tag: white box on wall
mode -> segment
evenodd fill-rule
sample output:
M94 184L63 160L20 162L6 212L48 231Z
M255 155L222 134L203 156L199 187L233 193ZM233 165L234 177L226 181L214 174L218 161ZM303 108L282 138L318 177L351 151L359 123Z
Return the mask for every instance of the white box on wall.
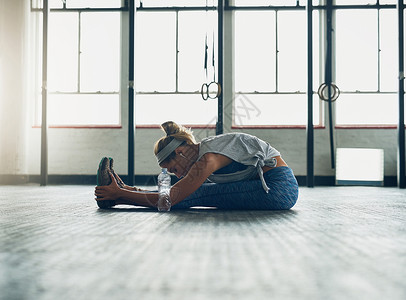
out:
M384 180L384 149L357 148L336 148L336 185L362 185L383 186Z

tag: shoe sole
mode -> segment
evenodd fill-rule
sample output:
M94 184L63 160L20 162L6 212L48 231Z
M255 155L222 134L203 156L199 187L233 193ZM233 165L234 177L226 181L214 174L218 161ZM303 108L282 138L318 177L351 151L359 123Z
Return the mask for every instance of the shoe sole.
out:
M112 158L103 157L99 163L99 167L97 173L97 186L102 186L111 184L111 179L109 174L110 166L112 166ZM108 209L115 205L115 201L111 200L107 200L103 201L96 201L98 206L103 209Z

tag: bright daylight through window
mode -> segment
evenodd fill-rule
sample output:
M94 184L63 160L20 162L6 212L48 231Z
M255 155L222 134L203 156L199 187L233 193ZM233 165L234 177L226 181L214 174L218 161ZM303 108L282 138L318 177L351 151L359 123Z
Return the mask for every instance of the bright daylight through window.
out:
M137 0L136 5L135 66L135 119L138 126L156 126L169 115L183 125L215 125L217 117L217 99L203 100L200 93L202 84L218 78L218 27L217 0ZM225 26L233 26L232 36L225 36L225 43L233 47L232 56L233 66L225 65L227 84L232 83L234 90L225 103L233 107L233 126L307 126L307 17L305 0L234 0L224 12L231 19ZM59 126L120 126L120 69L126 67L120 65L120 49L127 45L121 41L121 11L84 11L79 8L121 7L121 0L90 1L70 0L62 1L52 0L49 24L49 79L48 83L49 101L49 124ZM362 126L374 126L395 125L397 120L397 18L394 0L379 0L380 8L371 7L377 0L336 0L333 15L333 51L332 76L341 93L334 105L335 125ZM320 84L324 82L326 52L325 41L326 19L322 1L314 0L313 23L313 124L318 127L324 124L324 105L316 93ZM41 91L37 88L36 125L41 122ZM40 14L37 14L37 32L42 27ZM349 5L358 5L357 9L343 8ZM208 55L208 70L204 67ZM36 43L38 54L41 47Z
M144 11L138 9L136 19L136 84L136 102L135 109L137 125L158 125L169 115L179 123L190 125L215 125L217 113L217 100L203 101L200 92L201 84L207 81L204 68L205 54L205 40L207 35L209 50L213 51L213 39L215 44L214 49L215 60L217 60L217 13L213 11L169 11L165 12L157 11ZM144 5L151 4L157 5L156 1L144 1ZM183 1L186 5L192 1ZM205 5L205 1L201 1L201 5Z
M120 101L119 97L120 75L120 12L105 11L103 12L63 11L62 1L50 1L51 12L49 16L48 53L48 121L49 126L78 127L120 126ZM119 1L86 1L86 7L117 7ZM40 90L37 94L37 112L35 118L36 126L41 124L41 95ZM67 0L65 8L83 8L84 1L77 1ZM40 18L41 14L37 14L38 21L42 25Z
M336 12L336 81L342 92L336 104L336 125L393 125L397 123L398 114L397 93L397 22L396 9L387 10L364 9L366 10L340 10Z
M261 11L235 11L235 78L234 121L235 125L282 125L286 126L305 125L307 121L307 97L306 92L307 78L307 50L306 13L302 11L278 11L265 10ZM314 96L314 112L313 117L315 126L321 124L319 100ZM318 13L315 11L314 34L318 38ZM314 48L316 53L318 52L317 38ZM314 69L318 71L318 61L315 61ZM318 82L316 75L314 82Z

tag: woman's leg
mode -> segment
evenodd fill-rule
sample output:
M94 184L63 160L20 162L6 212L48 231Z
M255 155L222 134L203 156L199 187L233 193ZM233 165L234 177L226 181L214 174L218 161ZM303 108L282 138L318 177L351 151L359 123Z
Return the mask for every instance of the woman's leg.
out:
M181 202L173 206L173 209L183 209L196 206L216 207L222 209L248 209L271 210L290 209L296 203L298 196L298 185L291 169L287 167L280 167L270 170L263 175L270 189L268 194L263 188L260 180L242 181L222 184L208 183L203 184L198 190Z

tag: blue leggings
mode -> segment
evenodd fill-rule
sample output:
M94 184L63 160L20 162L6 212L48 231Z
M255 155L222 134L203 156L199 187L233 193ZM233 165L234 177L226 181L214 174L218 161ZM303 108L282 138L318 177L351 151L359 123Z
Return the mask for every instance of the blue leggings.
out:
M199 189L179 203L173 206L172 209L186 209L194 206L215 207L222 209L249 210L284 210L292 208L295 204L298 198L298 184L291 169L288 167L281 166L270 170L264 173L264 178L270 190L267 194L263 188L260 179L218 184L216 183L204 183Z

